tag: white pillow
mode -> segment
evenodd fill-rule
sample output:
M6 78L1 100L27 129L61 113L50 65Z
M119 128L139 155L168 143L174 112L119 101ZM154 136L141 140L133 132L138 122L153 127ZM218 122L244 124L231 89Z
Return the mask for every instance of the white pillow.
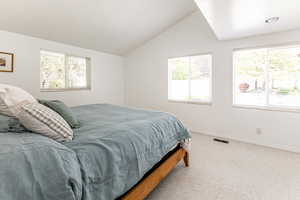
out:
M15 117L10 109L12 107L24 101L26 101L30 103L36 103L37 101L34 97L27 92L20 88L9 85L4 84L0 84L0 114L5 114L3 115L11 116Z
M37 103L31 103L24 101L19 104L15 106L11 109L13 113L19 120L27 129L51 138L59 142L64 141L73 140L73 132L71 128L67 122L57 113L49 108L41 104Z

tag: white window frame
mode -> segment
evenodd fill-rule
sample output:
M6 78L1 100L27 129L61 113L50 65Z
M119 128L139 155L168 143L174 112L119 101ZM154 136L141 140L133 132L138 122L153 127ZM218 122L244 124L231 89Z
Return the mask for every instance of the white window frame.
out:
M66 87L64 88L57 88L53 89L49 88L41 88L41 80L40 81L40 91L43 92L56 92L71 91L90 90L91 90L91 58L89 57L78 56L73 54L64 53L57 51L42 49L40 49L40 64L41 62L41 54L43 51L46 52L61 54L65 56L65 70L66 70L65 77L65 83ZM68 60L71 57L81 58L86 60L86 87L69 87L68 82L69 82L68 79L67 73L68 69L66 66L67 66ZM42 70L41 67L41 63L40 66L40 75ZM41 75L40 78L41 79Z
M213 75L214 62L213 57L213 53L209 52L208 53L204 53L194 54L190 55L173 57L169 57L167 61L168 71L168 102L181 103L193 104L208 105L212 105L213 97L212 93ZM171 89L172 75L171 71L169 70L168 61L171 59L182 58L200 56L207 56L207 55L211 56L211 67L210 72L209 93L209 99L210 100L206 101L199 99L184 100L174 99L170 98L171 94L170 93ZM191 83L190 76L191 78L190 70L190 66L189 69L189 82L188 93L190 97L191 91Z
M300 42L296 42L294 43L289 43L273 45L260 46L244 48L239 48L233 49L232 58L233 69L232 94L233 99L232 102L232 106L236 108L254 109L259 110L275 111L284 112L293 112L300 113L300 105L299 107L291 106L284 106L270 105L269 102L269 62L266 63L265 68L265 77L267 87L266 88L266 104L265 106L257 105L249 105L241 104L237 103L236 98L236 93L237 73L237 68L234 57L235 52L252 50L265 49L271 50L276 49L283 49L296 47L300 47Z

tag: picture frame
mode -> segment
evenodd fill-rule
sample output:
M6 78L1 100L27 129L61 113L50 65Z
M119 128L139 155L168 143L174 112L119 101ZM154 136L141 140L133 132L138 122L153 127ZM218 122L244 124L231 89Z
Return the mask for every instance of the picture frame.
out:
M13 53L1 52L0 53L0 72L13 72L14 70L14 55Z

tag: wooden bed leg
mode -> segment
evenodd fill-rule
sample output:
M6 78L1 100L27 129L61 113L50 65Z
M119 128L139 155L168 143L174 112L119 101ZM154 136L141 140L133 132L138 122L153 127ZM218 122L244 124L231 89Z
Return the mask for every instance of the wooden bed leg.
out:
M186 151L183 159L184 161L185 166L188 167L189 167L189 152Z

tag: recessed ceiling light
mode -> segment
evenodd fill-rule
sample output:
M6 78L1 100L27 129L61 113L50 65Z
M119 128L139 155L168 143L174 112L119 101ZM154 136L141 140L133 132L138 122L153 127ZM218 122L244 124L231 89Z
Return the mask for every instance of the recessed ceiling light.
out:
M266 18L265 23L269 23L268 24L277 22L279 19L279 17L272 17L267 19Z

